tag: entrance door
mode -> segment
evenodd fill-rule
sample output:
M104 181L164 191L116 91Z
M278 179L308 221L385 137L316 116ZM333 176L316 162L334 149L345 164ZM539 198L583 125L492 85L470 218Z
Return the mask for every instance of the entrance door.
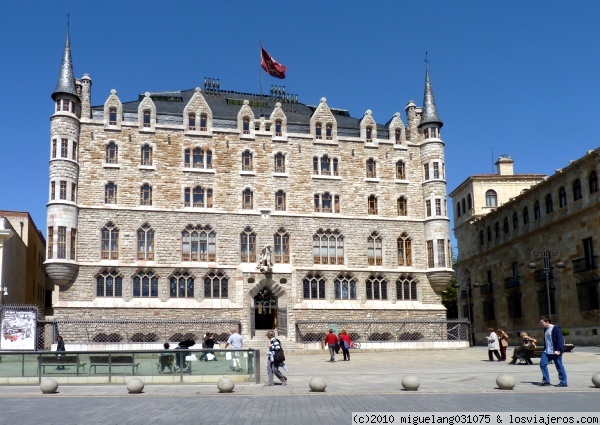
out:
M254 325L256 330L272 330L276 328L277 308L277 298L273 295L269 289L265 287L254 297Z

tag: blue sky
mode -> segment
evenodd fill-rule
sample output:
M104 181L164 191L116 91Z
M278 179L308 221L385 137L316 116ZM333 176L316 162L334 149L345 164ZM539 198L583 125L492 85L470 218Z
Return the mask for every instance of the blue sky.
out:
M51 95L56 85L66 34L66 13L70 13L71 44L76 78L88 72L93 80L92 104L103 104L113 87L122 101L134 100L145 91L181 90L201 86L203 77L220 78L222 89L259 93L259 42L288 69L285 81L263 76L264 91L272 84L284 84L289 92L298 94L301 102L315 105L324 96L331 107L346 109L356 118L370 108L376 121L383 124L399 110L405 123L404 107L410 99L422 105L425 69L424 56L429 51L430 73L445 142L448 194L470 174L494 172L493 164L500 154L509 154L515 161L515 173L551 173L600 145L594 129L599 108L600 28L600 2L594 1L385 1L363 2L305 0L296 2L275 1L116 1L88 2L65 0L57 2L41 1L0 2L0 82L4 99L0 106L2 156L0 162L0 209L28 211L44 234L48 191L49 119L53 111Z

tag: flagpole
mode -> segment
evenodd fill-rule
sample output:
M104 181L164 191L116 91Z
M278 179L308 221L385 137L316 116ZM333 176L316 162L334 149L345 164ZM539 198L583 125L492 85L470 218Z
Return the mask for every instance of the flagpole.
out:
M263 92L262 85L262 70L261 72L262 67L263 66L259 65L259 69L260 89L260 94L261 98L260 103L260 114L261 118L263 116L262 103ZM260 52L260 56L261 60L260 64L262 64L262 42L260 39L260 48L261 48Z

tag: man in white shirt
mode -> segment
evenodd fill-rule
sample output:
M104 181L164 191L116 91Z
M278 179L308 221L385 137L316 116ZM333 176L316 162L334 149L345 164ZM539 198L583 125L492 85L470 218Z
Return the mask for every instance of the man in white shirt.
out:
M238 333L237 329L233 328L231 332L232 332L227 341L225 348L227 348L230 344L233 349L237 350L242 349L244 342L243 337ZM235 371L241 371L242 369L240 363L239 356L239 352L232 352L232 360L233 364L230 368Z

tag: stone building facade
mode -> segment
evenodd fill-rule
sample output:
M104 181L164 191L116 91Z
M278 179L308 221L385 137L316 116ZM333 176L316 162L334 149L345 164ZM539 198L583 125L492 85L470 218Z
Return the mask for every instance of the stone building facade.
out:
M566 341L578 344L598 344L600 324L600 273L597 260L598 244L600 237L600 193L598 186L598 174L600 170L600 149L594 149L551 176L535 175L513 175L512 160L505 157L498 160L499 171L497 175L478 175L470 177L451 193L456 216L454 229L458 244L458 261L454 266L462 289L460 301L462 317L470 317L474 325L477 342L484 345L488 327L504 328L517 343L517 332L526 331L537 338L542 336L538 323L539 316L551 313L553 322L572 331Z
M295 323L300 320L383 319L446 318L440 295L450 281L451 273L443 142L428 71L423 108L408 102L406 126L397 112L385 125L377 124L370 110L360 118L352 118L346 110L330 108L323 97L316 106L305 105L276 87L266 96L221 90L218 80L205 79L203 89L144 94L134 101L122 102L113 89L101 106L92 106L92 79L86 74L79 80L74 79L68 36L57 87L52 96L56 106L51 121L47 273L59 290L54 306L56 318L201 319L240 319L244 336L252 336L257 329L279 329L280 334L295 338Z

